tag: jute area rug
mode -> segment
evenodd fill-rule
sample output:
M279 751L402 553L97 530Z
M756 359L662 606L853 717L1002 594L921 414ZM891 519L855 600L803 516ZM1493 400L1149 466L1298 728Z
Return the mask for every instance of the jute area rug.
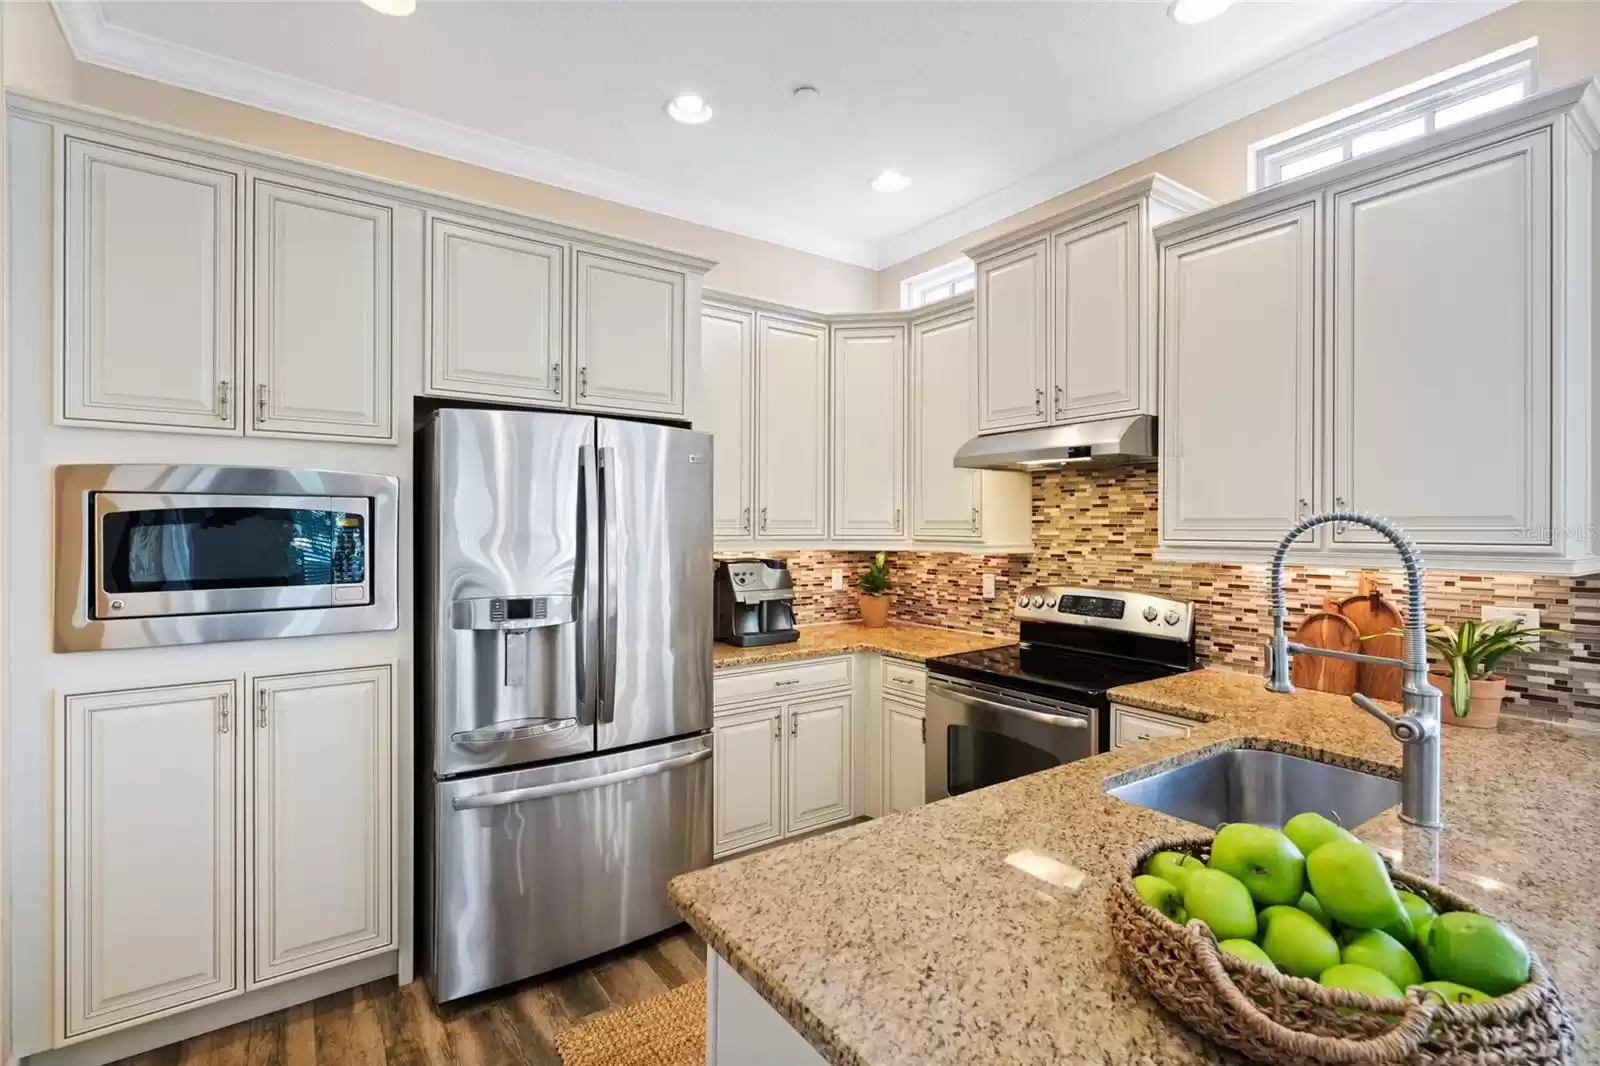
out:
M555 1043L565 1066L702 1066L705 1062L706 1006L706 982L701 978L634 1004L601 1015L555 1035Z

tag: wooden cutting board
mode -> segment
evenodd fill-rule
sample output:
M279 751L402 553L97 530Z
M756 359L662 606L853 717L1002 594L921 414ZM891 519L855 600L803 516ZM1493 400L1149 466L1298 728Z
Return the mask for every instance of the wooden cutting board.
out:
M1322 608L1299 625L1294 640L1308 646L1348 652L1360 651L1359 631L1354 623L1340 613L1338 601L1329 599L1324 601ZM1311 655L1298 655L1293 657L1291 668L1291 681L1297 687L1347 695L1357 690L1358 663Z
M1369 575L1364 574L1359 577L1358 594L1344 600L1338 605L1340 613L1354 624L1361 636L1372 638L1360 641L1360 650L1367 654L1397 658L1403 657L1404 637L1389 632L1404 627L1404 616L1382 593L1376 580ZM1403 676L1401 668L1359 663L1357 674L1357 690L1375 699L1398 701L1402 696Z

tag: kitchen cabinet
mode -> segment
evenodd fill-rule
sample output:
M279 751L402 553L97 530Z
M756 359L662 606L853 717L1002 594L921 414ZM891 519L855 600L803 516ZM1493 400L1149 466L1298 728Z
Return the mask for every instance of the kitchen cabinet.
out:
M1163 249L1161 476L1159 510L1162 540L1272 546L1309 509L1315 468L1314 375L1318 364L1317 265L1317 201L1308 200L1197 232Z
M913 537L957 541L982 540L984 472L954 467L954 454L978 431L977 374L974 312L970 303L949 313L912 323L910 340L911 416L910 479L911 530Z
M1149 317L1142 289L1145 272L1143 206L1138 203L1104 218L1051 235L1050 306L1054 318L1051 332L1052 420L1064 423L1139 411L1144 399L1142 375L1147 372L1145 325Z
M64 698L65 760L62 787L65 832L60 916L65 954L58 970L64 989L64 1037L81 1037L237 993L241 986L241 959L236 926L241 900L239 846L241 720L235 705L236 682L222 681L71 695Z
M827 325L762 313L757 315L756 495L758 535L794 539L821 539L828 535L828 358Z
M252 715L241 723L252 738L251 787L251 985L256 986L394 946L395 760L391 670L387 665L254 678Z
M575 252L574 368L576 377L575 409L680 415L684 414L685 277L682 271L578 248Z
M884 804L886 813L896 813L922 805L925 799L925 718L922 706L884 696L883 704L885 725L884 762L885 771Z
M713 532L716 539L741 539L753 535L755 396L755 314L751 311L709 303L701 306L702 376L708 414L704 428L713 435Z
M719 856L780 839L783 835L783 704L775 703L757 707L714 723L713 736L715 775L713 852Z
M1400 163L1332 188L1332 380L1331 415L1334 504L1387 516L1422 546L1495 545L1517 550L1550 543L1552 534L1551 131L1543 129L1435 161ZM1334 527L1335 546L1378 543L1378 535L1359 525ZM1441 461L1417 462L1432 453Z
M392 406L391 207L358 199L335 187L257 179L252 180L254 200L251 319L252 431L269 435L393 439L394 433Z
M832 531L835 539L889 539L905 536L906 458L906 334L904 324L834 326L832 333Z
M430 391L494 401L560 406L564 401L566 249L562 243L541 238L536 231L494 227L472 220L436 215L429 217L430 248L428 292L430 315Z
M241 279L237 248L243 215L240 199L244 171L217 160L175 152L161 155L68 135L64 140L62 325L63 361L57 418L69 424L125 425L237 434L239 430Z
M851 813L851 695L845 694L786 703L787 736L786 759L787 806L785 813L786 835L822 826L848 818Z
M1111 706L1111 747L1119 748L1153 739L1188 736L1193 725L1182 720L1143 710L1135 711L1116 705Z
M1042 238L977 263L976 286L978 312L979 424L984 432L1045 425L1049 419L1044 402L1048 388L1048 239Z

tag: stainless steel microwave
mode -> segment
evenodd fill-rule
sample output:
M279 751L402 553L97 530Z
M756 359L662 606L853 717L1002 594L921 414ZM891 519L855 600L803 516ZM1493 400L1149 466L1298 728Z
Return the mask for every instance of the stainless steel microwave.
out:
M56 649L63 652L392 629L397 625L395 559L398 481L388 476L266 468L127 464L59 466L56 471L57 498Z

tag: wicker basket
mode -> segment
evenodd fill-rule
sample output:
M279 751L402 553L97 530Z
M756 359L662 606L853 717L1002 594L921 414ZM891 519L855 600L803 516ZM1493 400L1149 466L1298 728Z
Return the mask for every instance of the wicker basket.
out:
M1410 1066L1567 1066L1574 1062L1576 1038L1573 1023L1541 962L1534 957L1530 982L1512 993L1475 1005L1445 1005L1410 990L1404 1013L1392 1014L1394 1003L1280 974L1219 951L1207 925L1195 919L1182 928L1139 898L1130 880L1156 851L1173 850L1208 859L1210 844L1208 837L1150 842L1134 853L1132 871L1108 892L1107 907L1117 950L1129 972L1165 1007L1203 1035L1258 1062L1286 1066L1320 1063L1406 1064ZM1477 909L1460 898L1435 885L1395 871L1395 884L1426 898L1440 912Z

